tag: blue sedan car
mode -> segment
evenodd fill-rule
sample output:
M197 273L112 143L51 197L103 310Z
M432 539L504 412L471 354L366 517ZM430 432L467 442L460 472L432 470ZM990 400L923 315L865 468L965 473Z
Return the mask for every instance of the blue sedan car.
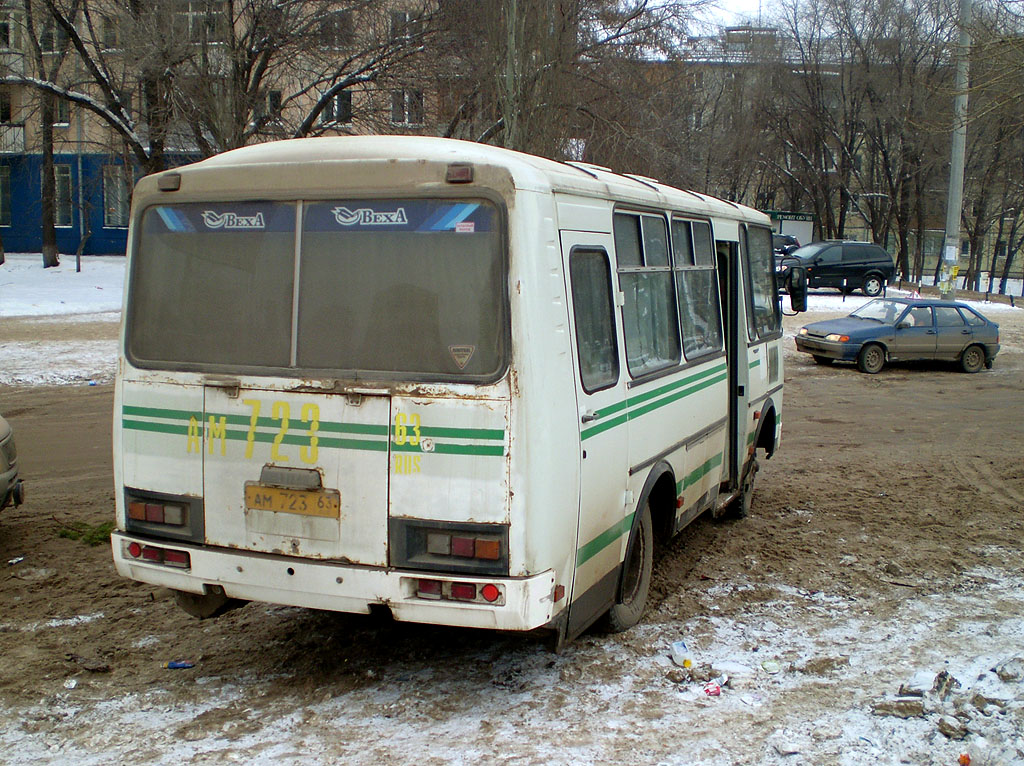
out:
M971 307L955 301L887 298L870 301L844 318L813 323L802 328L796 338L797 350L811 355L818 364L828 365L837 360L856 362L858 369L869 374L878 373L888 361L931 360L957 361L964 372L974 373L990 367L999 350L999 327Z

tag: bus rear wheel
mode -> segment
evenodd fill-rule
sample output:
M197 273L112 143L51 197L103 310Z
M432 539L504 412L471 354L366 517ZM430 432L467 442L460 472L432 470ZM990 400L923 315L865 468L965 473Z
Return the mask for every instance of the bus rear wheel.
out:
M646 607L650 586L653 562L653 528L649 504L645 504L640 518L634 529L626 556L621 569L620 584L616 602L608 611L604 621L608 630L612 632L622 632L634 626L640 621Z

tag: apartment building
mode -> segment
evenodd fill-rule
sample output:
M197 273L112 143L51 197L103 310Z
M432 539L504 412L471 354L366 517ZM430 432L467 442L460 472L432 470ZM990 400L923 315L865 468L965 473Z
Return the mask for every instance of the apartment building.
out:
M434 132L427 115L436 109L421 62L426 40L424 6L399 0L313 1L285 6L260 0L230 5L220 0L155 0L134 15L111 0L81 0L75 18L58 18L42 3L31 7L9 0L0 3L0 237L7 252L33 252L41 249L42 194L46 143L52 143L55 225L60 253L108 254L125 252L131 190L139 176L249 143L297 136L378 132ZM54 93L50 118L43 124L45 86Z

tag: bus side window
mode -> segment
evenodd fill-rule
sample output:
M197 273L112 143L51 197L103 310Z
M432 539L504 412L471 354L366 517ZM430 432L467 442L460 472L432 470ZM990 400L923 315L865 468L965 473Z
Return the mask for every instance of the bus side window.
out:
M573 308L581 382L583 388L588 394L610 387L618 381L619 369L611 287L611 273L607 254L602 250L580 250L572 250L569 263Z
M721 350L723 341L719 296L714 260L710 254L710 228L707 223L672 219L672 239L675 256L675 270L676 290L684 353L687 359L692 359ZM691 244L691 226L694 242L701 242L701 250L698 263L694 265L694 248ZM706 234L706 250L703 242Z
M681 357L678 318L667 245L668 239L665 217L632 213L615 213L613 221L620 290L624 293L623 322L628 369L631 376L637 378L679 364Z

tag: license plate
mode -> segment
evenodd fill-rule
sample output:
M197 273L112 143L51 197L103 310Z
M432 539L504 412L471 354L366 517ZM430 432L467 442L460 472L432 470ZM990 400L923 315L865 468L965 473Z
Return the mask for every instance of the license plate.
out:
M245 488L245 504L248 509L332 518L340 518L340 491L331 489L311 490L299 490L248 484Z

